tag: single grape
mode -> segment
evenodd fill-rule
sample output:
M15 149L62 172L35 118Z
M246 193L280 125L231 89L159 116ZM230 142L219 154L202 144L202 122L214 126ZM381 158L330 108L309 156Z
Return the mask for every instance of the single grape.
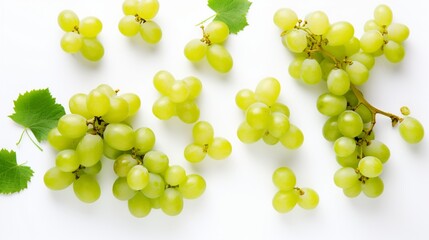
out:
M266 131L262 137L263 141L267 144L270 145L274 145L278 143L279 142L279 138L276 137L272 135L267 131L267 133Z
M125 120L129 115L129 107L128 102L124 99L120 97L116 96L110 98L110 107L108 112L102 116L103 120L109 123L119 123Z
M276 101L280 93L281 89L280 82L276 79L271 77L267 77L267 78L262 79L257 85L254 92L255 94L255 98L256 100L265 104L269 106L273 105Z
M382 35L379 31L375 30L370 30L368 31L367 31L361 36L360 41L361 48L363 52L370 53L374 53L378 50L380 49L384 42L384 39Z
M87 108L87 95L82 93L80 93L73 95L69 100L69 109L71 113L80 115L86 118L87 119L94 117L93 115L92 117Z
M359 161L358 168L361 174L367 177L372 178L377 177L382 173L383 169L383 164L378 158L371 156L366 156Z
M339 187L345 189L352 187L355 185L360 184L359 180L359 176L355 169L354 169L350 167L344 167L337 170L334 175L334 183Z
M139 96L133 93L126 93L119 96L119 97L123 98L128 104L129 108L128 117L134 116L138 111L140 109L141 103Z
M113 194L118 200L125 201L130 199L136 195L137 191L134 190L130 188L127 182L127 178L123 177L118 177L113 184L112 189Z
M341 132L338 130L337 117L334 116L334 117L329 118L325 123L323 127L323 131L322 132L325 139L329 141L333 142L342 136Z
M66 150L61 151L57 154L55 162L56 167L62 171L65 172L72 172L78 169L80 164L80 162L75 150L70 149L66 149Z
M379 196L383 193L384 189L384 184L381 178L377 177L373 178L368 178L370 179L366 180L364 184L362 184L362 191L366 196L371 198L375 198Z
M63 10L58 16L58 23L62 30L63 30L66 32L71 32L75 30L79 25L79 19L78 17L73 11L69 10Z
M206 56L207 48L208 48L206 43L203 42L199 39L193 39L186 44L184 50L184 54L188 60L192 62L196 62L201 60Z
M272 204L275 210L280 213L286 213L290 211L294 208L298 201L298 195L295 190L291 190L285 191L281 190L276 193L274 197L273 196Z
M288 117L282 113L278 112L273 112L271 115L271 120L267 129L268 133L274 137L278 139L284 135L289 130L290 126L290 122Z
M167 120L176 115L176 105L172 102L170 101L169 97L165 96L162 96L155 101L152 107L152 113L158 118L162 120Z
M144 165L150 172L155 173L163 173L168 168L169 164L169 159L167 155L159 151L151 150L144 155L143 162Z
M160 206L163 212L168 215L170 216L174 216L179 215L183 208L183 197L179 190L178 190L174 188L167 188L164 193L160 198Z
M409 35L409 29L406 25L399 23L393 23L387 27L387 36L388 40L390 40L394 41L398 43L401 43L407 39Z
M142 18L146 20L154 18L158 12L159 8L159 4L158 0L139 0L138 4L137 5L137 14Z
M288 8L281 8L275 12L273 19L274 23L283 31L285 31L290 30L294 28L298 21L298 17L296 13L292 10Z
M360 182L348 188L343 189L343 191L344 195L350 198L353 198L359 196L362 190L362 185Z
M151 207L154 209L160 209L161 207L160 202L160 198L155 198L153 199L149 199L150 203L151 203Z
M127 182L130 188L134 190L141 190L145 188L149 183L149 173L147 169L144 166L140 165L134 165L129 171L127 175Z
M121 33L125 36L129 37L134 36L138 33L139 33L140 27L140 23L136 21L135 16L133 15L127 15L123 17L122 17L118 24L118 28Z
M256 129L259 130L266 129L269 125L271 121L271 112L269 108L266 104L259 102L255 102L255 103L249 106L246 112L246 121L251 127Z
M132 168L138 164L138 161L135 159L129 154L122 154L115 160L113 168L117 176L122 177L127 177L128 174L131 168Z
M95 88L96 90L101 92L105 94L110 97L118 96L117 95L117 93L110 85L106 84L101 84L99 85Z
M316 59L310 59L308 58L303 61L301 68L301 72L300 76L303 81L307 84L316 84L320 82L322 78L322 71L320 65L317 61Z
M345 70L341 69L333 69L329 74L327 80L327 85L329 92L333 93L333 94L341 96L348 92L350 88L350 81L348 73Z
M307 188L302 188L299 190L298 204L301 208L306 209L313 209L318 206L319 201L319 197L317 193L313 189Z
M109 159L115 160L125 152L123 151L121 151L114 148L110 146L104 142L103 147L103 152L104 156L108 158Z
M164 179L167 184L171 186L176 186L180 184L185 181L186 181L187 175L186 177L186 172L184 168L178 165L172 165L167 168L164 174Z
M162 31L159 25L155 22L149 20L140 25L140 34L141 36L147 43L154 44L158 43L161 40L162 36Z
M83 38L83 44L82 42L81 52L84 57L89 60L94 62L98 61L103 57L104 53L104 48L102 44L95 38Z
M206 121L199 121L193 126L192 133L195 145L196 144L203 145L208 144L213 140L214 136L214 130L210 123Z
M209 145L207 153L210 157L216 160L221 160L226 158L230 155L232 151L232 147L230 142L226 139L221 137L215 137L211 142Z
M127 15L131 15L133 16L137 14L137 11L139 0L124 0L123 4L122 5L122 9L124 14Z
M282 145L289 149L295 149L299 148L302 144L304 140L304 136L302 132L299 128L292 124L290 124L290 127L288 131L280 138L280 143L281 141Z
M61 117L58 122L57 128L60 133L65 137L75 139L83 137L86 133L88 129L86 122L86 119L80 115L74 114L66 114Z
M393 16L391 9L386 5L385 4L381 4L377 6L374 11L374 21L380 26L387 26L391 24Z
M197 78L192 76L188 76L190 77L187 77L182 80L188 87L189 91L188 100L195 100L200 94L202 90L202 85L201 81Z
M324 12L320 11L316 11L307 15L305 19L306 20L308 29L314 34L317 35L322 35L326 33L329 29L330 25L329 20L327 16Z
M142 194L148 198L157 198L161 196L164 192L165 186L165 182L164 180L160 175L152 173L149 173L149 181L148 185L141 190Z
M94 176L88 175L84 174L86 175L82 175L74 182L73 187L74 192L78 199L86 203L92 203L99 199L99 198L101 194L101 190L99 184L95 178Z
M94 38L101 32L102 28L102 23L98 18L94 17L86 17L80 21L79 29L79 33L84 37L89 38Z
M196 144L192 143L194 144L190 144L185 147L184 154L185 159L190 162L193 163L201 162L206 157L207 153L204 148L203 146Z
M360 154L360 147L356 147L356 149L353 153L349 155L344 157L336 156L336 159L337 163L343 167L350 167L356 169L360 160L360 156L358 159L358 155Z
M151 201L141 193L137 192L134 197L128 200L128 208L130 212L134 217L141 218L147 216L150 212L152 207L151 206Z
M72 184L75 180L75 175L73 174L74 173L61 171L58 167L53 167L48 170L44 175L44 182L47 187L52 190L61 190L66 188Z
M187 100L189 96L190 92L190 91L187 84L183 81L178 80L180 81L175 81L171 86L171 88L168 96L171 102L176 103L181 103Z
M243 89L238 92L237 93L235 99L236 104L241 110L245 111L247 110L249 106L256 102L255 95L255 94L252 90L248 89Z
M63 136L59 131L58 128L53 128L53 129L49 131L48 136L47 138L49 143L52 147L58 151L64 150L67 149L73 149L76 145L76 140L74 139Z
M356 148L356 144L355 140L349 137L340 137L334 142L334 146L333 146L336 156L342 157L346 157L350 155L354 152Z
M133 129L129 126L125 124L119 123L112 123L108 125L107 126L104 132L104 139L107 144L112 147L118 150L125 151L129 150L134 147L135 143L135 133Z
M221 73L226 73L230 71L232 69L233 65L233 61L232 57L228 51L225 47L219 44L213 44L208 47L208 48L206 56L209 63L215 70Z
M375 63L375 59L373 55L367 53L359 52L350 56L349 59L350 60L354 62L356 61L362 63L369 71L373 67Z
M227 40L228 37L230 32L229 31L228 25L227 25L222 21L217 21L215 20L210 23L205 27L204 31L208 36L209 39L211 43L222 43Z
M149 128L145 127L144 127L137 129L135 132L135 138L136 136L134 148L137 154L141 155L145 154L150 151L153 147L155 143L156 140L154 132Z
M367 143L368 144L363 145L362 151L365 156L373 156L379 159L383 164L387 162L390 156L390 152L389 148L385 144L381 142L376 140L373 140Z
M103 145L103 139L98 135L86 134L81 140L77 146L76 149L76 153L79 159L81 165L86 167L90 167L94 165L98 162L99 162L103 155L104 150Z
M101 116L105 114L109 111L110 107L110 97L104 93L99 90L95 89L94 88L87 96L86 103L87 101L87 108L90 115L95 116Z
M365 32L369 31L374 30L381 32L383 32L383 27L377 24L375 20L371 19L372 20L368 20L364 25L364 30Z
M424 135L424 128L422 124L416 119L412 117L406 117L400 122L399 127L399 131L401 136L407 143L414 144L418 143L423 139Z
M286 191L291 190L295 187L296 183L296 177L294 173L290 168L286 167L280 167L275 170L272 176L272 180L275 186L280 190Z
M328 40L328 44L332 46L338 46L346 44L354 35L354 30L353 25L347 22L341 21L342 22L337 22L332 24L324 37Z
M194 101L190 100L189 100L182 103L176 105L176 112L178 117L185 123L186 123L190 124L195 122L198 121L200 115L200 111L197 105Z
M188 174L186 181L180 184L179 188L178 188L184 199L195 199L201 196L204 192L206 188L206 183L204 179L204 178L197 174L190 174L189 176Z
M343 135L347 137L353 138L359 135L363 130L363 123L362 119L359 114L351 110L346 110L338 116L338 128Z
M329 93L325 93L321 95L320 95L317 100L317 108L320 113L324 115L332 117L332 116L336 116L345 111L347 107L347 101L345 97L344 96L340 96Z
M292 60L288 67L288 72L290 75L291 76L296 79L300 79L301 73L302 64L303 62L306 58L304 57L296 57L296 58ZM322 68L322 65L321 66ZM323 71L323 68L322 69Z
M363 64L358 61L352 61L352 64L347 65L345 70L349 76L350 82L355 85L362 85L368 80L369 76L369 72L367 67Z
M264 129L260 130L256 129L252 127L245 121L241 123L237 130L237 135L240 141L244 143L253 143L257 141L262 138L263 135L265 130Z
M346 56L350 56L356 54L360 52L360 40L357 38L355 37L351 37L349 41L344 44L345 54Z
M270 106L270 109L272 113L276 112L281 113L288 117L290 117L290 111L288 107L284 104L279 102L278 102L274 103L274 104Z
M175 83L175 79L173 75L167 71L163 70L161 70L156 73L153 78L153 84L154 86L157 90L159 92L163 95L165 96L169 96L170 94L171 88L174 83Z
M401 44L394 41L388 41L388 43L384 45L383 51L385 56L387 60L393 63L396 63L401 62L405 55L405 51L404 48Z
M75 32L68 32L63 35L63 36L60 43L63 50L68 53L76 53L80 51L82 47L83 43L82 37L77 33Z
M283 45L287 48L292 52L297 53L302 53L307 46L307 33L304 31L300 29L293 29L289 31L283 36L282 41Z

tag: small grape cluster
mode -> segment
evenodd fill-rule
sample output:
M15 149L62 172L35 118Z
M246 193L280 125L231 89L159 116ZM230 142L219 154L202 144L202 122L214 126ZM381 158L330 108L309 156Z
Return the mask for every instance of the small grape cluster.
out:
M300 188L296 187L296 177L294 173L290 168L286 167L281 167L276 169L272 176L272 180L274 184L278 189L278 191L273 198L272 202L274 209L280 213L286 213L290 211L298 204L302 208L308 210L316 208L319 202L319 197L316 191L310 188Z
M197 78L192 76L187 77L181 80L176 80L172 74L165 70L161 70L154 75L153 82L154 86L161 95L154 103L152 109L153 114L159 119L163 120L167 120L177 115L180 120L188 124L196 122L199 118L200 114L199 108L195 101L200 94L202 89L201 81Z
M217 160L221 160L226 158L230 155L232 151L232 147L229 141L222 137L214 137L214 130L212 126L209 122L205 121L199 121L193 126L192 133L194 142L186 146L184 153L185 159L190 162L193 163L201 162L205 158L207 154L213 159Z
M279 81L273 77L268 77L261 80L257 85L254 91L247 89L240 90L236 95L235 101L238 107L245 112L245 121L240 124L237 131L238 138L244 143L252 143L256 142L262 138L265 143L273 146L279 142L288 149L297 149L302 145L304 138L302 131L295 125L289 121L290 111L288 107L282 103L277 101L281 88Z
M184 54L189 61L194 62L200 62L205 56L213 69L221 73L227 73L232 69L233 65L233 60L231 55L229 52L222 44L227 40L230 33L229 28L224 22L215 20L205 26L207 27L202 26L203 36L201 39L194 39L188 42L185 46L184 50Z
M122 5L122 9L125 16L121 18L118 24L119 31L125 36L130 37L137 35L139 33L144 41L151 44L156 44L161 40L162 36L162 31L160 27L157 23L151 20L157 15L159 8L159 4L158 0L125 0Z
M104 47L97 38L102 29L102 22L98 18L94 17L86 17L80 21L77 15L73 11L69 10L63 10L58 17L58 23L61 28L65 33L61 39L61 47L65 52L73 54L74 53L80 52L83 57L91 61L99 61L103 57L104 53Z

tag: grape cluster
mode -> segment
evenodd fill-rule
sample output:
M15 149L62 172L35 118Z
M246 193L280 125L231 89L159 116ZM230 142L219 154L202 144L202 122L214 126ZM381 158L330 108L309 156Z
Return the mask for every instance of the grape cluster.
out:
M331 24L326 14L320 10L308 14L304 20L299 20L296 14L293 10L286 8L279 9L274 15L273 21L282 31L282 41L285 47L295 54L295 58L289 66L289 72L291 76L302 81L307 84L313 85L325 80L328 91L317 98L317 108L319 112L329 118L323 126L323 137L332 142L337 161L342 167L334 174L334 181L337 186L343 189L344 194L349 197L356 197L362 192L369 197L376 197L383 193L384 186L380 176L383 170L383 165L390 157L389 148L383 143L375 139L374 129L377 113L391 118L393 127L399 123L399 133L407 143L418 143L423 139L424 133L423 127L417 119L409 116L409 109L401 111L405 117L400 117L376 108L367 101L357 86L363 85L369 78L369 70L375 65L375 57L383 55L391 62L397 63L403 59L405 52L401 44L409 36L409 30L404 24L392 23L392 11L387 5L378 5L374 11L374 19L369 21L365 25L365 32L360 39L354 36L354 27L349 23L344 21L336 22Z
M97 38L97 35L101 32L102 28L102 22L98 18L94 17L87 17L81 20L80 21L78 17L73 11L69 10L63 10L58 17L58 23L61 28L65 33L61 39L61 47L65 52L73 54L74 53L80 52L83 57L91 61L99 61L103 57L104 53L104 47Z
M230 155L232 151L232 147L229 141L222 137L214 137L214 130L212 126L209 122L205 121L198 121L193 127L192 133L194 142L185 147L184 153L185 159L190 162L194 163L201 162L205 158L207 154L212 158L216 160L221 160L226 158Z
M229 28L224 22L215 20L208 24L205 28L202 26L203 33L203 37L200 39L194 39L188 42L185 46L184 50L184 54L189 61L194 62L199 62L206 56L207 60L212 67L212 68L221 73L225 73L229 72L232 68L233 64L233 60L231 55L229 52L222 44L227 40L230 33Z
M160 27L157 23L151 20L157 15L159 8L159 4L158 0L125 0L122 5L122 9L125 16L121 18L118 24L119 31L125 36L130 37L134 36L139 33L144 41L151 44L156 44L161 40L162 36L162 32Z
M199 118L200 114L199 108L195 101L200 94L202 89L201 81L197 78L192 76L187 77L181 80L176 80L172 74L165 70L161 70L154 75L153 82L154 86L161 95L154 103L152 109L153 114L159 119L163 120L167 120L174 116L178 116L179 119L188 124L196 122Z
M280 213L286 213L290 211L298 204L302 208L307 210L316 208L319 202L319 197L316 191L310 188L300 188L296 187L296 177L294 173L290 168L286 167L281 167L276 169L272 176L272 180L274 184L278 189L278 191L273 198L272 202L274 209Z
M288 149L297 149L302 145L304 138L302 131L295 125L289 121L290 111L288 107L282 103L277 101L281 88L279 81L273 77L268 77L261 80L257 85L254 91L247 89L240 90L236 95L235 101L238 107L245 112L245 121L242 122L238 128L237 135L241 142L246 143L252 143L256 142L262 138L265 143L273 146L279 142Z

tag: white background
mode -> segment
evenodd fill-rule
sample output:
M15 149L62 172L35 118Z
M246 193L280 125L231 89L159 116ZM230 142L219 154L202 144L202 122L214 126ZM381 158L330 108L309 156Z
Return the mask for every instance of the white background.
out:
M117 24L122 15L121 1L89 0L0 0L0 147L17 151L18 163L25 163L35 171L28 189L18 194L0 196L0 239L268 239L428 239L429 191L428 139L415 146L407 145L400 137L397 129L392 129L388 119L379 115L375 130L377 138L390 146L391 157L382 174L386 190L378 199L369 199L363 196L353 199L346 198L333 182L333 173L338 169L331 144L323 139L321 132L325 117L318 113L315 104L317 98L325 89L322 82L319 86L306 86L288 76L287 67L292 59L281 43L278 30L272 21L273 14L279 7L291 7L302 17L314 10L324 10L333 22L343 20L351 22L355 27L356 36L361 36L364 22L370 18L379 1L308 0L304 1L255 0L248 15L249 26L237 35L231 35L226 45L235 60L233 70L225 75L218 74L204 63L193 66L183 55L183 47L190 40L201 36L200 29L194 25L214 13L204 0L167 1L160 0L160 10L155 20L162 27L163 37L159 45L149 46L138 37L129 40L118 33ZM180 164L190 172L198 173L205 177L208 185L205 194L197 200L186 200L183 211L179 216L169 217L157 209L144 219L136 219L129 214L126 203L115 199L110 192L114 178L111 161L106 159L100 178L103 196L94 204L83 204L75 197L71 188L56 192L48 190L43 183L43 173L54 164L55 153L46 143L42 144L44 151L39 151L26 137L19 146L15 145L23 129L7 117L13 112L13 100L26 91L48 87L59 103L67 106L68 100L74 93L87 92L101 83L107 83L123 92L135 92L141 96L142 107L134 123L134 127L149 126L158 136L155 148L168 154L172 164ZM411 34L406 44L406 56L402 63L390 64L382 57L378 59L367 84L362 88L369 101L382 109L396 113L403 104L409 106L413 114L428 128L427 55L427 12L420 1L385 1L394 11L394 21L405 23L411 28ZM183 156L183 149L191 140L191 126L174 119L164 122L155 118L150 109L158 94L152 86L152 76L161 69L167 70L179 79L193 74L202 80L204 89L198 101L201 111L201 119L212 123L216 135L228 138L233 146L233 154L225 161L216 161L208 158L196 165L187 164ZM268 146L261 142L246 146L236 138L236 130L244 116L234 103L235 92L243 88L254 88L259 80L268 76L277 77L282 85L280 100L291 108L291 121L300 127L305 135L305 142L299 150L291 151L279 146ZM80 57L64 53L59 46L62 31L57 24L57 14L64 9L72 9L81 17L93 15L101 19L103 28L99 38L105 48L105 55L101 62L94 64L86 62ZM289 214L278 214L270 204L276 190L270 179L273 172L279 166L289 166L296 172L298 186L314 188L320 194L320 204L315 210L307 211L297 207Z

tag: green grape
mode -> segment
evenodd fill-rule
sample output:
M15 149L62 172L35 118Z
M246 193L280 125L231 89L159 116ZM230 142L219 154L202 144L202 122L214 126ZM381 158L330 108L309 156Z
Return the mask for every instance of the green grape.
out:
M122 35L129 37L134 36L138 33L139 33L140 27L140 23L136 21L136 17L133 15L127 15L123 17L122 17L118 24L118 28Z
M187 84L183 81L175 81L171 86L171 88L168 97L169 97L171 102L176 103L181 103L187 100L189 96L190 92L190 91Z
M160 203L160 198L155 198L153 199L149 199L151 204L151 207L154 209L159 209L161 208Z
M398 43L401 43L407 39L409 35L409 29L406 25L399 23L393 23L387 27L387 36L388 40L390 40L394 41Z
M418 143L423 139L424 135L424 129L422 124L416 119L412 117L406 117L400 122L399 127L399 131L402 138L408 143L413 144Z
M289 130L290 126L290 122L288 117L282 113L278 112L273 112L271 115L271 120L267 130L268 130L269 134L278 139L282 136Z
M237 130L237 135L240 141L247 144L256 142L257 141L262 138L263 135L265 130L264 129L260 130L256 129L252 127L245 121L241 123Z
M164 174L164 179L167 184L171 186L176 186L180 184L186 180L187 176L186 177L186 172L184 168L178 165L172 165L167 168Z
M217 21L215 20L210 23L205 27L204 31L208 36L209 39L211 43L216 43L214 44L222 43L227 40L228 37L230 32L229 31L228 25L227 25L222 21Z
M385 56L387 60L393 63L397 63L401 61L404 57L405 56L405 52L404 47L400 44L394 41L388 41L388 43L384 45L383 51Z
M391 24L393 16L392 18L392 14L393 15L391 10L387 5L381 4L376 7L374 11L374 21L380 26L387 26Z
M282 145L289 149L295 149L299 148L302 144L304 140L304 136L302 132L299 128L292 124L290 124L290 127L288 131L280 138L280 143L281 141Z
M79 93L72 96L69 101L69 108L71 113L80 115L86 118L87 119L94 117L93 115L92 117L87 108L87 102L86 104L87 99L87 95L82 93Z
M214 130L210 123L206 121L199 121L193 126L192 133L195 145L196 144L203 145L208 144L213 140L214 136Z
M281 89L280 82L276 79L271 77L267 77L267 78L262 79L257 85L255 89L255 99L258 101L270 106L275 103L280 93Z
M198 121L200 115L200 111L197 105L194 101L190 100L189 100L182 103L176 105L176 112L178 117L184 122L190 124L195 122Z
M344 195L350 198L353 198L359 196L362 190L362 185L360 182L348 188L343 189L343 191Z
M141 190L145 188L149 183L149 174L148 169L141 165L134 165L129 171L127 175L127 182L130 188L134 190Z
M300 76L303 81L307 84L315 84L319 83L322 78L322 71L319 63L314 59L305 59L302 64L301 69L301 74Z
M172 116L176 115L176 105L172 102L170 101L169 97L165 96L163 96L157 99L152 107L152 111L154 115L158 118L162 120L167 120L171 118Z
M308 29L314 34L317 35L322 35L326 33L329 29L330 25L328 17L324 12L320 11L316 11L307 15L305 19L306 20Z
M114 197L118 199L118 200L125 201L130 199L135 196L137 192L129 187L127 181L128 180L124 177L118 177L113 184L112 189L112 190Z
M360 184L359 179L359 175L356 171L356 170L350 167L344 167L337 170L334 175L334 183L339 187L345 189L352 187L355 185Z
M65 137L75 139L83 137L86 133L88 129L87 125L86 124L86 119L80 115L74 114L66 114L59 119L57 127L58 131Z
M374 30L381 32L383 32L383 27L378 25L375 20L371 19L366 22L364 26L364 30L365 32L369 31Z
M96 175L100 172L102 168L102 164L101 161L98 161L96 164L90 167L85 167L82 169L83 173L90 175Z
M184 154L185 159L190 162L193 163L201 162L206 156L207 152L205 151L203 146L193 143L191 144L190 144L185 147Z
M344 95L346 97L348 104L349 105L351 106L349 107L356 107L358 105L359 101L358 99L352 90L351 90Z
M379 31L375 30L370 30L363 33L363 34L360 39L360 45L363 52L370 53L374 53L381 48L384 42L384 39L382 35Z
M267 144L270 145L274 145L278 143L279 142L279 138L276 137L272 135L268 132L264 132L266 133L262 136L263 141Z
M232 151L232 147L230 142L226 139L221 137L215 137L213 139L209 145L208 150L207 152L210 157L216 160L221 160L226 158L230 155Z
M371 198L375 198L379 196L383 193L384 188L384 184L381 178L377 177L373 178L370 178L367 180L365 182L362 186L362 191L366 196Z
M289 64L288 68L288 72L290 75L291 76L296 79L300 79L302 63L307 58L303 57L297 57Z
M66 149L70 149L74 148L76 144L75 140L64 136L59 132L58 128L53 128L53 129L49 131L47 138L48 141L51 146L58 151L64 150Z
M343 135L347 137L353 138L359 135L360 135L363 130L363 123L362 119L359 114L351 110L346 110L338 116L338 128Z
M127 15L131 15L133 16L137 14L137 11L139 0L124 0L123 4L122 5L122 9L124 14Z
M95 116L101 116L105 114L109 111L110 107L110 100L109 96L99 90L95 89L94 88L87 96L86 103L87 101L87 108L90 115Z
M73 11L69 10L63 10L58 16L58 23L62 30L63 30L66 32L71 32L75 30L75 28L79 26L79 19L78 17Z
M77 33L75 32L68 32L63 35L63 36L60 43L63 50L68 53L76 53L81 50L83 43L82 37Z
M352 64L346 66L346 69L345 69L349 76L350 82L355 85L362 85L368 80L369 76L369 72L367 67L363 64L357 61L352 61Z
M186 44L184 50L184 54L188 60L192 62L196 62L201 60L206 56L207 48L208 48L206 43L203 42L199 39L193 39Z
M204 192L206 188L206 183L204 179L204 178L197 174L190 174L189 176L188 174L186 181L181 184L178 188L184 199L195 199L201 196Z
M343 22L337 22L332 24L324 37L328 40L328 44L332 46L338 46L346 44L354 35L354 30L353 25L347 22L341 21Z
M217 71L221 73L226 73L230 71L232 69L233 65L233 61L232 57L228 51L225 47L219 44L213 44L209 46L208 45L207 54L206 52L207 59L210 65Z
M346 56L350 56L360 52L360 42L358 38L354 37L351 37L349 41L344 44L345 54Z
M381 142L376 140L373 140L362 146L362 151L365 156L373 156L379 159L383 164L387 162L390 157L390 152L389 148L385 144Z
M116 149L110 146L104 142L103 147L103 152L104 156L110 159L115 160L125 152Z
M254 128L258 130L266 129L269 125L271 121L271 113L270 109L266 104L259 102L255 102L255 103L249 106L246 112L246 120L249 125L253 128Z
M156 140L154 132L149 128L145 127L144 127L137 129L135 132L135 136L136 138L134 148L135 149L137 154L142 155L148 152L152 149L154 145Z
M368 70L372 69L375 63L375 59L373 55L367 53L359 52L350 56L349 59L350 60L354 62L359 62L365 66Z
M277 212L282 213L286 213L290 211L294 208L298 201L298 196L295 190L291 190L285 191L281 190L277 192L273 198L272 203L273 207Z
M58 167L53 167L48 170L44 175L44 182L47 187L52 190L61 190L66 188L72 184L75 180L75 175L73 174L74 173L61 171Z
M366 156L359 161L358 168L361 174L367 177L372 178L377 177L382 173L383 169L383 163L377 158L373 156Z
M101 192L100 186L96 179L93 176L89 175L81 175L73 184L73 189L75 194L80 201L87 203L92 203L99 199Z
M346 56L345 48L344 45L334 46L330 45L326 45L324 48L325 51L329 54L333 56L337 59L344 59ZM320 62L321 61L320 57L321 58L323 59L323 55L320 55L320 53L318 53L313 57Z
M288 107L284 104L279 102L277 102L270 106L270 108L272 113L276 112L281 113L283 113L285 116L290 117L290 111Z
M292 10L288 8L282 8L278 10L277 10L274 15L273 20L276 26L277 26L283 31L287 31L293 29L298 22L298 17L296 13Z
M356 144L355 140L349 137L340 137L334 142L334 146L333 146L335 154L340 157L345 157L350 155L354 152L356 148Z
M159 92L163 95L165 96L169 96L170 94L171 88L174 83L175 83L175 79L173 75L167 71L163 70L159 71L158 71L153 78L153 84L154 86L157 90Z
M188 100L195 100L200 94L202 89L202 85L201 81L197 78L192 76L191 76L184 78L182 81L188 86L189 92Z
M137 6L137 14L142 18L146 20L151 19L155 17L159 9L159 4L158 0L140 0Z
M160 175L152 173L149 173L149 181L148 185L141 190L142 194L148 198L157 198L161 196L164 192L165 186L165 182L163 178Z
M110 85L106 84L101 84L99 85L95 88L96 90L101 92L105 94L110 97L118 96L117 95L117 93Z
M236 104L241 110L245 111L247 110L249 106L256 102L255 95L255 94L252 90L248 89L243 89L238 92L237 93L235 99Z
M167 155L159 151L151 150L144 155L143 162L144 165L150 172L159 174L164 172L168 168L169 164L169 159Z
M356 112L361 116L363 123L368 123L372 121L373 119L373 114L370 109L363 104L360 104L354 111Z
M162 36L162 31L159 25L155 22L149 20L140 25L140 34L143 39L144 40L148 43L152 44L156 44L157 43L161 40Z
M348 92L350 88L350 80L348 74L345 70L341 69L333 69L329 74L327 80L327 85L329 92L333 93L333 94L341 96Z
M127 102L129 107L128 117L133 116L137 113L140 108L141 104L141 100L140 100L139 96L133 93L126 93L119 96Z
M360 156L358 159L358 155L360 154L360 147L356 147L356 149L353 153L349 155L344 157L336 156L336 159L337 163L343 167L350 167L356 169L360 160Z
M123 121L128 117L129 113L129 107L128 102L124 99L120 97L115 96L110 98L110 108L108 112L106 114L102 116L104 121L105 121L109 123L119 123Z
M341 132L338 129L337 118L335 115L334 117L330 117L324 124L322 132L325 139L329 141L333 142L342 136Z
M309 210L309 209L313 209L318 206L319 201L319 197L317 193L313 189L307 188L301 188L299 191L298 204L301 208Z
M329 93L325 93L321 95L320 95L317 100L317 108L320 113L326 116L336 116L345 111L347 107L347 101L345 97L344 96L340 96Z
M55 164L57 168L64 172L72 172L78 169L80 164L80 162L75 150L70 149L66 149L59 152L56 157Z
M87 59L91 61L98 61L103 57L104 53L104 48L100 42L96 39L95 38L91 39L87 38L84 38L83 41L82 45L81 50L82 55Z
M329 58L325 58L320 62L320 66L322 71L322 79L327 79L331 71L336 68L335 63L331 60ZM299 79L300 72L297 74L299 74L298 77Z
M132 168L138 164L138 161L135 159L129 154L122 154L115 160L113 168L117 176L122 177L127 177L128 174L131 168Z
M183 208L183 197L179 190L178 190L174 188L167 188L164 193L159 199L161 208L164 213L170 216L174 216L179 215Z
M81 166L89 167L95 165L102 158L104 150L103 145L103 139L98 135L86 134L81 140L78 144L76 148L76 153L80 162Z
M112 123L108 125L107 126L104 132L104 139L107 144L112 147L118 150L125 151L130 150L133 146L134 148L135 140L135 133L133 129L129 126L125 124L119 123Z
M130 212L133 216L138 218L142 218L148 215L150 212L152 208L151 203L151 201L141 193L137 192L134 197L128 200L128 208Z
M289 31L283 36L282 41L283 45L292 52L295 53L302 53L307 46L307 33L304 31L300 29L293 29Z
M275 186L280 190L286 191L291 190L295 187L296 183L296 177L294 173L290 168L286 167L280 167L275 170L272 176L272 180Z
M80 21L79 29L79 33L84 37L89 38L94 38L101 32L102 28L102 23L98 18L94 17L86 17Z

